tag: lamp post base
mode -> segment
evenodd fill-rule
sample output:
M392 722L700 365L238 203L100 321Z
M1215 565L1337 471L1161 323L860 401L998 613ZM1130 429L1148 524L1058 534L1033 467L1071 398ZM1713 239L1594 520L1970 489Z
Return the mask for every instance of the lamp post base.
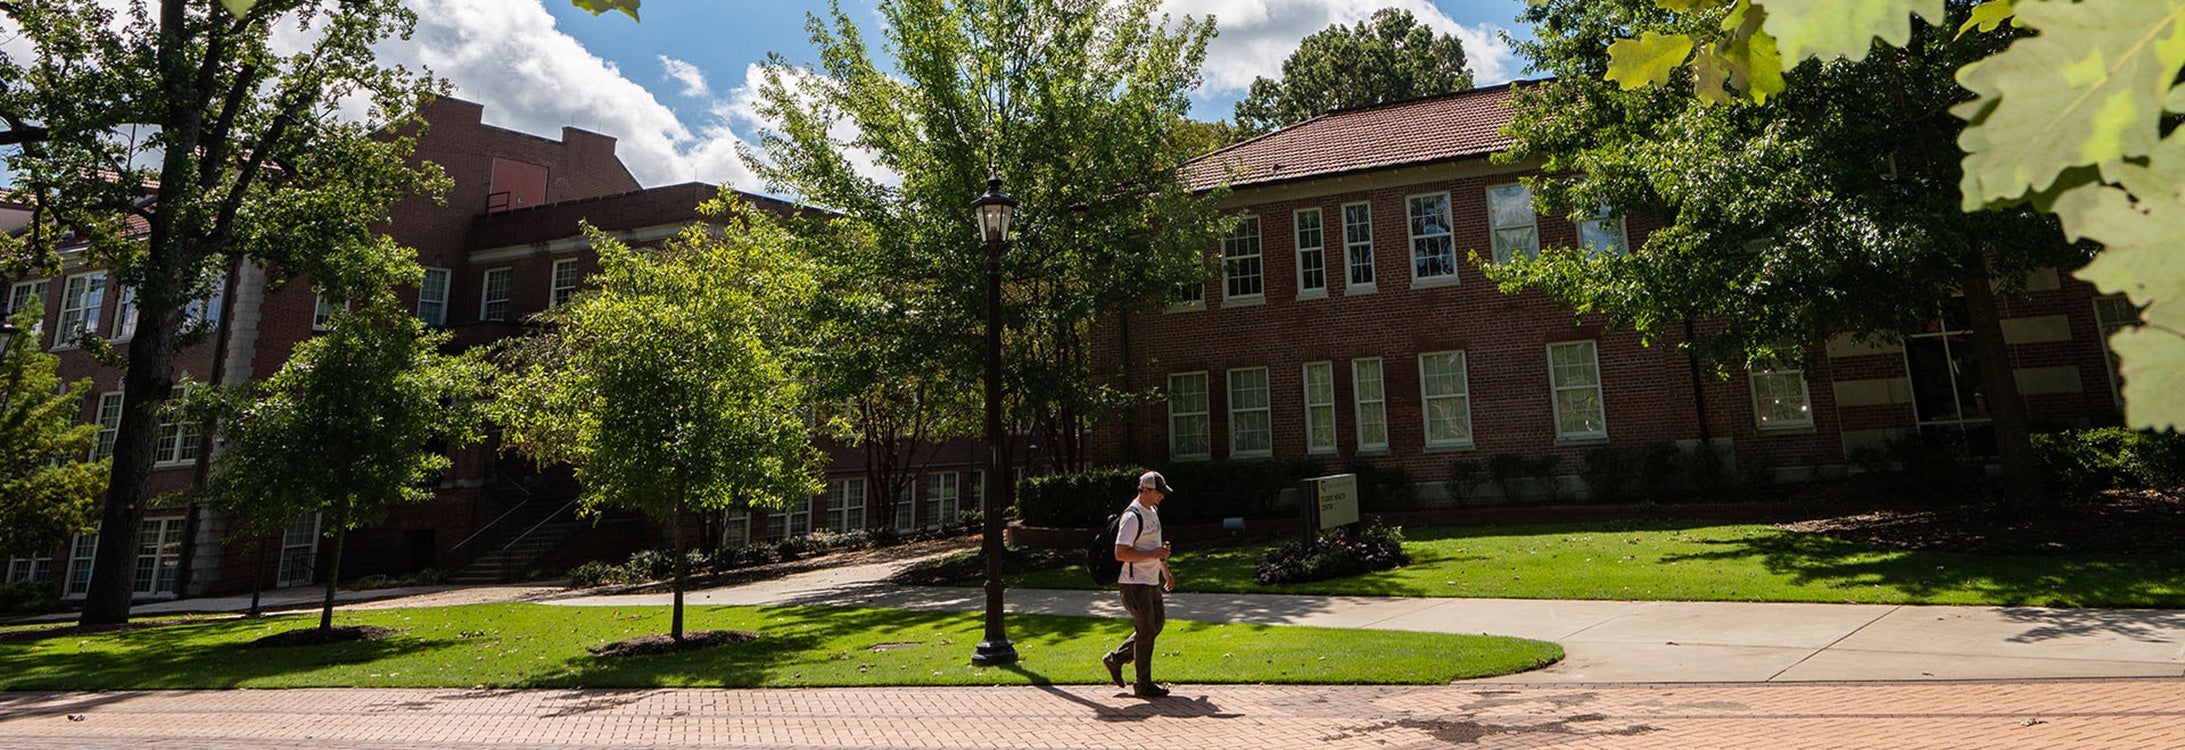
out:
M1012 642L1005 640L982 641L978 644L970 663L975 666L995 666L1015 663L1019 659Z

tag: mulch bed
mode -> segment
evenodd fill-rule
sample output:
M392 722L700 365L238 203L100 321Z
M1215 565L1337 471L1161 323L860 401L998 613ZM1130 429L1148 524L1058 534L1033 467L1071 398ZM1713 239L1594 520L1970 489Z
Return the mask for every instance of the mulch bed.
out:
M2185 550L2185 493L2115 492L2093 498L2063 500L2053 509L2022 511L1985 503L1956 506L1879 511L1781 524L1781 528L1896 549L1992 554L2174 554Z
M375 641L387 639L403 632L397 629L367 625L337 626L327 629L312 628L288 631L263 637L245 644L245 648L269 648L322 645L363 641Z
M667 654L698 650L752 641L759 637L757 633L733 630L687 631L680 642L665 634L652 635L618 641L589 649L590 653L603 657L622 657Z

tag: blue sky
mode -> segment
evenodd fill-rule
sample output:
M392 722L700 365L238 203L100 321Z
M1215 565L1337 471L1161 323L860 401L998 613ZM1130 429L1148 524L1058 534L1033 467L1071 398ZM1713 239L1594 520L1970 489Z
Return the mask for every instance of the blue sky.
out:
M687 181L721 183L763 193L738 150L765 127L753 110L756 67L772 51L799 65L815 61L804 27L807 13L825 10L825 0L646 0L641 23L616 14L594 17L563 0L406 0L422 16L412 41L382 46L383 60L427 67L453 84L457 96L485 104L488 123L551 137L567 124L618 137L618 152L643 184L651 186ZM1530 32L1514 27L1523 0L1165 0L1171 14L1215 15L1221 33L1209 48L1202 89L1194 94L1194 117L1224 119L1254 76L1278 74L1280 63L1304 36L1335 23L1353 23L1384 7L1403 7L1440 31L1462 38L1480 84L1499 83L1521 75L1521 67L1499 37L1506 30L1523 39ZM844 9L863 24L869 41L879 42L876 0L844 0Z

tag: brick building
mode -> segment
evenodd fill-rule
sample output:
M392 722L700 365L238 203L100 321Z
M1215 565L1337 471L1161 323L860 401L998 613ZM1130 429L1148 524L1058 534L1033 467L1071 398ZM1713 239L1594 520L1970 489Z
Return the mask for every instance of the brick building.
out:
M1558 456L1561 493L1584 493L1576 474L1593 447L1712 443L1721 454L1773 466L1779 480L1842 472L1856 450L1914 430L1954 432L1981 443L1987 422L1980 379L1960 313L1943 311L1932 328L1879 348L1835 341L1794 369L1713 375L1668 346L1644 346L1633 331L1606 329L1596 316L1575 316L1537 290L1503 294L1467 257L1474 251L1488 262L1552 245L1621 254L1653 228L1641 217L1602 216L1581 223L1535 213L1519 178L1538 173L1538 164L1494 165L1489 157L1506 146L1508 85L1330 113L1202 157L1185 167L1192 188L1232 187L1225 207L1243 219L1234 234L1212 249L1219 273L1163 309L1129 315L1113 340L1127 387L1162 389L1168 397L1104 433L1114 458L1141 463L1308 458L1335 468L1360 460L1405 470L1426 500L1440 499L1453 462L1506 454ZM2036 424L2109 423L2119 418L2113 369L2107 362L2103 334L2132 317L2131 307L2051 269L2029 277L2026 295L2001 303L2014 374Z

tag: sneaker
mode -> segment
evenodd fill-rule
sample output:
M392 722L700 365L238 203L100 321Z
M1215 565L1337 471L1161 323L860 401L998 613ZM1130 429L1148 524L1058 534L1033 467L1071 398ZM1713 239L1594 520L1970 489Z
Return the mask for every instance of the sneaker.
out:
M1134 689L1133 693L1135 697L1148 698L1155 698L1168 696L1171 693L1169 689L1156 685L1141 685Z
M1103 656L1101 660L1116 687L1121 688L1126 687L1122 672L1123 662L1117 661L1112 654Z

